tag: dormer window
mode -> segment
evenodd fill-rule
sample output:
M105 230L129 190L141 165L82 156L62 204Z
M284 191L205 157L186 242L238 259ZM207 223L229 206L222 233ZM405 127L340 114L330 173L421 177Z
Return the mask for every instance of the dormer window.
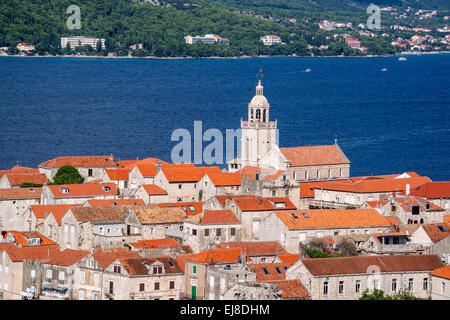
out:
M109 192L110 191L110 187L109 186L105 186L104 189L105 192Z
M305 218L309 218L308 214L304 212L302 214Z
M281 202L277 203L275 203L275 207L278 208L284 208L285 207L285 203Z
M62 188L61 192L64 194L67 194L69 191L69 189L67 188Z
M298 216L294 213L291 214L291 215L294 219L298 219Z
M190 205L188 206L191 211L194 212L197 210L193 207L195 206Z
M182 206L182 208L186 213L187 209L185 206Z

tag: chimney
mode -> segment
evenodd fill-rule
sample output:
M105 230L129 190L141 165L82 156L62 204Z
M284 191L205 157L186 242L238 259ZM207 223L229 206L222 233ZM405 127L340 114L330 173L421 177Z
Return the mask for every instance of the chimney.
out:
M156 162L155 164L156 168L156 173L158 174L160 172L161 168L161 163L160 162Z
M410 194L410 184L408 184L410 183L406 184L406 193L405 191L406 195L408 195Z

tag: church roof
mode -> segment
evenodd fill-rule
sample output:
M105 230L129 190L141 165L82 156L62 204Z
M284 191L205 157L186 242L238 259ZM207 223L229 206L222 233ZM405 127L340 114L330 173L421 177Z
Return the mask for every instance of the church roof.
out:
M280 150L293 167L300 166L315 166L319 165L342 164L349 164L350 162L344 154L336 144L332 145L314 146L280 148Z

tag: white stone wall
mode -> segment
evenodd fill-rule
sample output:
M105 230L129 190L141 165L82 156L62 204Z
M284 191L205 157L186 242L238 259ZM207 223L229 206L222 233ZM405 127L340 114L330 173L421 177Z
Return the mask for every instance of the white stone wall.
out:
M447 279L431 275L431 296L432 300L450 300L450 279Z

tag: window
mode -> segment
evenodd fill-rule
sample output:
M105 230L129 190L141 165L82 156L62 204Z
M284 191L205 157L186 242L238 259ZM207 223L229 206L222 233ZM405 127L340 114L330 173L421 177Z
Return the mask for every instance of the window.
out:
M51 279L52 277L52 270L47 270L46 275L48 279Z
M145 291L145 284L144 283L140 283L139 286L139 290L140 292Z
M94 296L94 300L99 300L99 294L98 293L94 293L93 298Z
M5 265L5 273L8 274L9 270L9 266Z
M188 205L188 208L193 212L197 211L196 210L194 206L190 205Z
M216 236L221 236L221 230L222 229L218 228L216 230Z
M81 283L84 283L85 279L85 273L86 272L82 271L80 273L80 279Z
M413 289L413 278L409 278L408 285L408 289L411 290Z
M120 275L121 271L121 267L119 266L114 266L114 273L119 273Z
M71 234L74 234L75 233L75 229L73 224L72 226L71 224L70 229Z
M225 280L225 278L221 278L220 283L220 289L224 290L225 288L225 283L226 285Z
M149 235L153 235L153 231L154 229L153 228L149 228Z
M204 236L209 236L209 229L205 229L204 232Z
M193 266L192 273L195 274L196 274L196 266Z
M355 291L356 293L360 293L361 285L361 280L356 280Z
M88 175L90 178L93 174L93 170L92 169L88 169Z
M428 290L428 278L424 278L423 281L423 290Z
M6 282L4 285L4 290L8 290L8 285Z
M31 278L35 278L35 271L33 268L31 271Z
M175 281L170 281L169 284L169 289L174 289L175 287Z
M99 283L99 275L98 274L94 274L94 284L96 287Z
M196 229L192 229L192 235L196 236L197 234L197 230Z
M379 289L379 281L378 279L374 279L373 282L373 287L374 291L375 289Z
M304 233L300 233L299 236L299 242L304 242L306 239L306 234Z
M442 282L442 294L445 294L445 282Z
M279 273L277 274L282 274L282 272L280 268L279 267L275 267L275 270Z
M60 271L58 277L58 279L62 281L65 280L65 273L62 271Z
M182 184L179 184L178 187L178 189L182 189Z
M110 281L109 284L109 293L112 293L110 294L114 293L114 286L113 281Z
M323 287L323 293L324 295L328 295L328 282L326 282L328 281L324 282Z
M262 269L265 274L268 275L269 275L269 272L267 268L263 267Z
M84 290L80 290L79 293L79 298L80 300L84 300L85 298L85 294Z
M286 189L285 192L285 196L289 196L289 189Z
M392 292L396 292L397 290L397 279L392 279L392 283L391 290Z
M231 236L235 236L235 228L231 228L230 232Z
M339 294L343 294L344 292L344 281L339 281L339 283L338 290Z
M160 283L159 282L155 282L154 286L154 290L159 290L160 288Z
M212 276L210 276L210 287L214 287L214 277Z

